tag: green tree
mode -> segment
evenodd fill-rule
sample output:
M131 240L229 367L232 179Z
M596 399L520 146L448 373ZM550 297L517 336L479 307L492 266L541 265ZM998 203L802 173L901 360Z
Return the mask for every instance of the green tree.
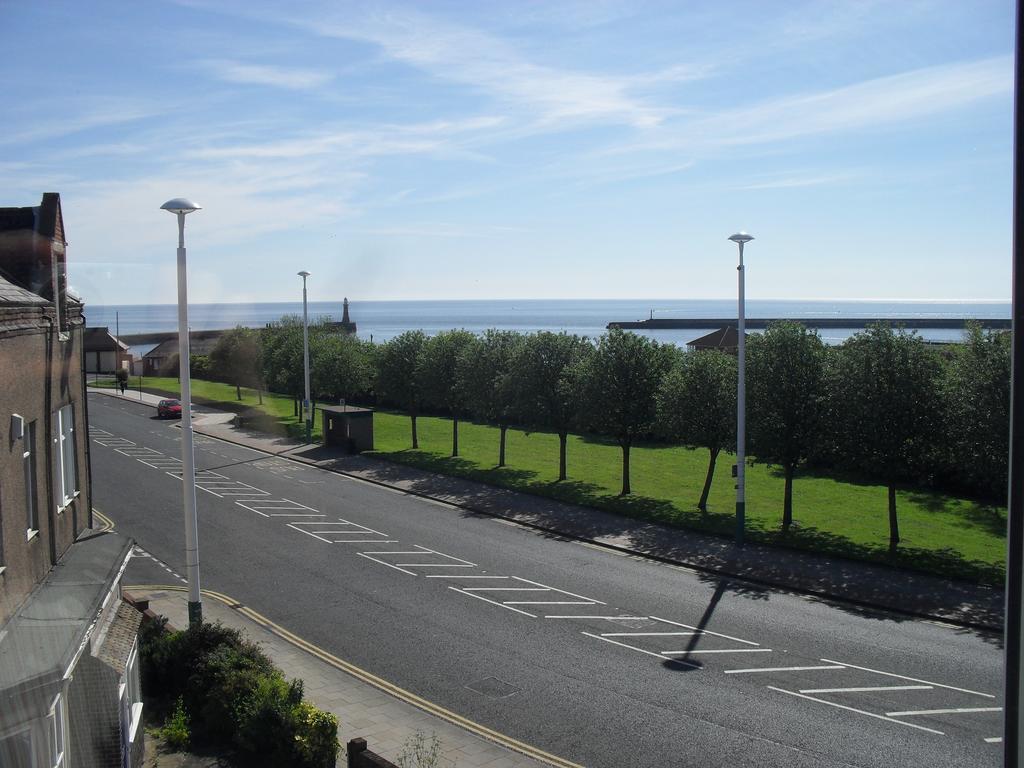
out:
M817 333L797 323L787 321L773 324L762 334L752 336L747 347L747 372L749 431L752 451L759 460L780 466L784 471L785 482L782 529L788 531L792 523L792 501L793 479L796 469L810 458L819 438L826 398L825 369L826 348Z
M554 431L558 435L560 444L559 459L559 482L567 478L567 435L577 419L581 404L572 376L572 371L593 352L593 347L587 339L579 336L544 331L526 336L514 354L508 382L508 392L511 399L511 406L519 421L532 428Z
M412 448L418 450L417 417L422 406L422 389L419 377L420 360L426 337L421 331L407 331L383 344L377 355L377 395L409 413L411 421Z
M425 402L435 407L446 409L452 417L452 457L458 457L458 427L460 418L466 414L468 403L467 387L460 374L466 367L459 362L476 347L477 339L471 332L463 330L452 330L439 333L427 339L423 347L418 371Z
M459 364L458 378L464 382L470 411L475 418L499 426L499 450L498 467L506 464L506 435L509 424L514 418L514 401L510 391L512 366L519 347L523 345L523 336L517 332L489 329L475 345L466 348Z
M881 480L887 485L890 540L890 552L894 554L900 541L896 503L896 485L914 475L934 452L938 409L937 389L939 370L938 358L916 334L890 328L888 324L878 323L847 340L832 358L829 386L841 460L849 467Z
M943 370L944 420L947 471L955 483L1000 503L1005 502L1007 490L1011 355L1011 334L1002 332L984 332L979 325L973 324L966 330L964 343L955 347L950 360Z
M271 323L261 331L262 348L261 367L262 379L271 391L290 395L296 403L295 415L298 415L298 403L304 395L303 319L295 315L288 315L275 322Z
M657 397L657 428L658 433L689 448L706 448L709 452L709 463L698 507L701 512L707 512L707 502L719 453L735 446L737 368L735 356L711 350L684 354L662 381Z
M259 330L238 326L221 334L209 354L210 373L216 380L235 385L237 399L241 401L241 386L262 390L261 365L262 348Z
M652 432L655 424L657 395L663 379L676 357L675 349L659 344L644 336L614 328L599 339L594 353L578 366L576 374L583 407L582 421L589 429L615 438L622 450L622 495L630 495L630 448L637 439Z
M373 378L371 351L367 349L368 345L352 335L342 333L318 334L311 342L311 385L321 400L328 399L334 401L341 399L349 401L371 389Z

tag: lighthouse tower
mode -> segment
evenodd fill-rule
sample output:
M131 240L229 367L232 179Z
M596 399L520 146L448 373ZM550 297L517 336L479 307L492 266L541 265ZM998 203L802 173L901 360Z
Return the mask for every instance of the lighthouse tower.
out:
M345 332L351 334L355 334L357 329L356 324L350 320L349 309L349 300L345 297L343 303L343 316L340 325Z

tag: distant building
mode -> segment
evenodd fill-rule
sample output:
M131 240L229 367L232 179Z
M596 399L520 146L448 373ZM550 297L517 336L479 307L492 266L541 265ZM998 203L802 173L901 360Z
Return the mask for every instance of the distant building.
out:
M142 375L147 376L157 376L174 377L179 375L178 363L179 349L179 342L176 337L162 342L144 355L142 359L143 364ZM209 355L224 331L193 333L189 340L190 354L194 356L201 355Z
M120 578L131 552L132 540L93 528L84 366L84 324L82 303L67 293L66 245L59 194L46 193L37 207L0 208L0 465L0 767L141 765L143 742L136 634L141 615L121 601Z
M128 343L122 342L110 333L108 327L85 328L84 338L85 369L87 373L112 373L121 368L130 369L132 360Z
M718 350L734 355L738 353L738 332L736 326L726 326L686 343L689 351L696 351ZM748 339L749 334L745 334Z

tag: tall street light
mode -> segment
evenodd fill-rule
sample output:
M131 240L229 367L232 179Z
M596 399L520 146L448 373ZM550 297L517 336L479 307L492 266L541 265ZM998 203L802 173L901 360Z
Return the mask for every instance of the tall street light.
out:
M755 238L742 231L727 238L737 244L739 249L738 282L738 371L737 394L737 439L736 530L735 537L737 546L743 546L745 523L745 290L743 257L744 245Z
M185 198L175 198L163 204L161 208L177 215L179 237L177 254L178 322L179 350L179 370L182 409L181 430L182 475L185 521L186 565L189 590L188 613L190 626L196 626L202 623L202 610L200 588L194 452L191 411L190 350L187 311L187 292L186 251L184 243L184 216L203 207Z
M303 279L303 335L304 357L304 371L305 391L304 410L306 430L306 442L311 443L312 425L309 354L308 331L307 288L307 278L312 274L304 270L297 273Z

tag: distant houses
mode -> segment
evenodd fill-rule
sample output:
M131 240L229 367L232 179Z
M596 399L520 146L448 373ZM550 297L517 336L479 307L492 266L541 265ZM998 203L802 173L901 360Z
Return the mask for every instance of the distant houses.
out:
M178 376L179 339L175 337L160 343L142 357L142 376ZM209 355L219 339L222 331L207 331L191 335L189 340L190 354L194 356L204 356Z
M109 332L109 327L98 327L96 328L86 328L84 332L84 347L85 367L86 373L94 373L111 374L120 369L130 369L132 360L129 345L121 341Z
M715 350L735 355L738 353L738 332L736 326L726 326L688 342L686 346L689 351L702 351ZM749 334L744 335L749 339Z

